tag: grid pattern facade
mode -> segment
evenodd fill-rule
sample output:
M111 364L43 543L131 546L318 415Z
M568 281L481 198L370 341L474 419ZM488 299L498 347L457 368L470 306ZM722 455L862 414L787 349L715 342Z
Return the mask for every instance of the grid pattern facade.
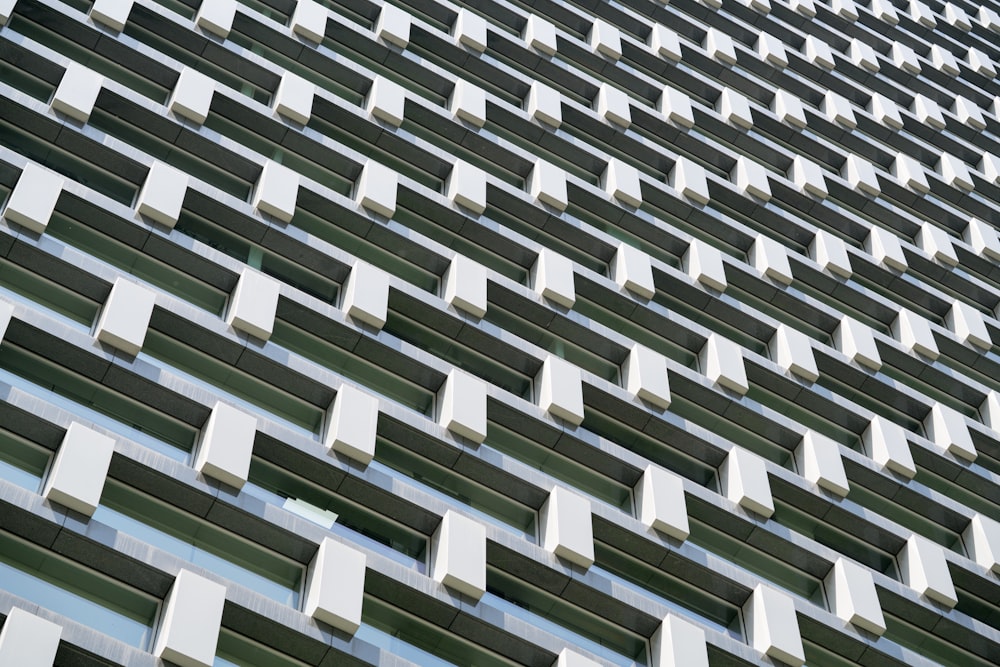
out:
M393 0L0 0L0 663L23 665L475 665L479 666L994 665L1000 662L1000 359L993 347L1000 297L1000 4L887 0L617 0Z

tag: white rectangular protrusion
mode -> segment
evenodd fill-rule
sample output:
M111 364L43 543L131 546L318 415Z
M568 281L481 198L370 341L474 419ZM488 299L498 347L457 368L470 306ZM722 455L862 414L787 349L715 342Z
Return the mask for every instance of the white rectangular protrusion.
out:
M186 194L190 179L188 174L157 160L153 162L138 196L136 206L137 213L172 229L178 220Z
M216 582L182 568L177 575L164 603L159 629L152 652L157 658L184 667L210 667L214 662L226 596L226 587Z
M453 116L476 127L484 127L486 120L486 95L483 89L463 79L457 79L451 96L449 100L449 110Z
M722 492L727 499L768 519L775 511L766 466L763 459L747 450L734 445L719 470L719 481Z
M199 473L217 480L237 489L241 489L248 479L257 427L257 418L239 409L218 401L215 405L201 432L201 436L194 463L194 467Z
M665 86L658 102L658 109L667 120L681 127L690 128L694 126L694 117L690 99L688 95L670 86Z
M748 254L749 261L759 272L775 281L785 285L792 284L793 277L786 249L784 245L762 234L758 234Z
M584 409L581 371L578 367L558 357L547 355L535 379L538 406L550 414L578 426L584 420Z
M993 390L988 390L985 398L979 407L982 423L994 431L1000 433L1000 392Z
M677 615L668 614L650 640L650 645L652 656L652 664L658 667L709 667L707 645L704 631L699 627Z
M877 174L871 162L855 154L849 154L841 170L842 177L850 184L853 189L861 191L876 197L881 191Z
M194 22L202 29L226 40L231 30L235 17L237 6L236 0L202 0Z
M928 28L932 28L936 27L936 20L933 11L925 4L919 0L910 0L909 5L909 13L912 20L919 23Z
M817 14L814 0L787 0L788 7L792 10L808 18L813 18Z
M555 54L557 50L557 36L554 24L536 14L529 14L524 31L523 37L528 46L543 54L551 56Z
M486 267L462 255L456 254L443 277L443 298L451 305L477 318L481 318L487 313L487 272Z
M46 229L65 184L65 178L32 162L27 162L3 210L4 218L38 234L44 233Z
M812 430L808 430L802 439L801 443L795 452L795 458L799 473L809 482L840 497L846 497L850 489L840 451L840 447L837 442Z
M99 505L114 450L114 440L77 422L72 422L66 432L57 451L45 482L42 494L47 500L56 502L90 517Z
M723 292L727 286L727 282L722 254L719 250L698 239L692 239L688 249L682 259L682 269L694 280L713 289Z
M802 333L783 324L779 324L770 343L771 353L776 364L786 371L811 382L818 380L819 375L810 339Z
M834 55L832 50L828 44L812 34L806 36L803 46L803 53L806 59L815 66L827 69L833 69L835 65Z
M1000 158L990 153L984 153L982 159L978 165L978 169L983 175L986 181L993 184L1000 183Z
M374 28L376 38L386 43L391 44L403 49L407 48L409 42L411 22L411 17L408 13L396 6L388 3L383 3L381 11Z
M805 657L793 599L788 595L764 584L757 584L749 599L743 606L743 614L747 629L748 641L754 649L791 667L799 667L805 663Z
M655 23L652 27L648 40L651 51L659 56L678 63L682 57L681 44L678 36L676 32L659 23Z
M387 316L389 284L389 277L386 272L368 263L360 260L356 261L348 278L343 287L342 310L351 317L379 329L384 326Z
M700 165L684 156L679 156L668 178L668 184L686 198L703 205L709 202L710 196L705 169Z
M714 27L707 30L702 46L709 56L725 64L732 65L737 63L737 57L733 40L729 35Z
M994 520L977 513L973 516L963 534L963 538L970 558L980 565L996 574L1000 574L1000 523Z
M295 214L300 178L298 173L272 160L266 160L256 185L252 203L253 207L261 212L272 216L286 223L291 221Z
M898 14L891 0L871 0L870 9L875 17L893 26L898 24L899 21Z
M539 252L538 257L530 272L530 276L533 289L543 297L565 308L572 308L575 302L575 276L572 261L565 257L547 248L542 248Z
M940 107L935 101L926 96L921 94L916 94L911 106L911 110L917 118L921 122L935 129L943 129L946 125L945 120Z
M973 345L984 350L990 350L992 346L992 341L981 312L964 302L956 300L946 316L946 324L962 342Z
M155 292L122 277L117 277L103 307L95 328L95 337L100 341L133 356L138 354L142 348L155 302Z
M944 6L944 18L949 24L963 31L970 31L972 28L972 24L966 12L960 7L951 2L947 2Z
M800 191L825 199L829 194L822 168L816 163L800 155L796 155L787 174L788 177Z
M988 223L977 218L972 218L966 228L963 235L965 242L969 244L977 254L994 261L1000 261L1000 238L995 227Z
M926 193L930 191L930 187L926 177L925 169L917 160L903 153L898 153L891 167L891 173L902 185L915 191L921 193Z
M872 370L878 371L881 367L882 363L873 333L870 327L849 316L844 315L833 336L836 347L853 361Z
M367 96L365 104L366 111L374 117L395 127L399 127L403 123L406 94L404 89L398 84L377 74L374 79Z
M825 580L827 596L831 611L842 620L876 635L881 636L886 630L886 625L871 572L866 568L843 557L838 557Z
M537 159L528 180L528 190L533 199L542 203L553 207L560 211L564 211L568 205L568 200L566 174L561 168L541 159Z
M987 29L996 32L1000 32L1000 14L987 5L980 5L980 8L977 17L980 24Z
M970 46L966 56L966 62L972 70L990 79L996 77L997 73L996 67L992 60L984 53L980 50Z
M243 267L239 280L230 300L226 318L227 325L264 341L269 339L273 331L280 289L280 283L275 279L249 267Z
M831 0L831 10L836 14L849 21L856 21L859 17L858 9L854 0Z
M852 269L846 243L841 238L823 230L818 230L809 248L809 255L825 270L846 279L852 277Z
M464 7L459 9L453 28L453 35L458 43L476 52L481 53L485 51L487 47L488 25L486 19Z
M364 391L344 383L337 391L336 396L329 409L324 437L324 444L331 452L335 452L366 465L373 459L375 451L379 404L378 399Z
M352 636L361 625L367 560L365 553L328 537L324 537L309 566L304 594L303 613Z
M291 71L284 71L274 97L274 111L283 116L303 125L308 124L311 114L315 92L315 85Z
M78 63L71 61L67 66L51 101L51 108L82 123L87 123L103 85L104 79L100 74Z
M638 517L644 525L682 541L688 538L690 531L683 482L681 477L651 464L646 467L635 489L635 495L638 505Z
M131 12L134 2L133 0L95 0L89 14L91 19L112 29L118 32L123 30Z
M957 597L943 548L921 536L913 533L897 557L903 583L919 593L949 608L953 608L958 602Z
M916 474L916 469L909 446L905 429L891 421L876 415L863 435L863 441L867 454L879 465L905 477L911 480Z
M856 118L849 100L838 94L832 91L827 91L823 99L821 106L822 111L830 121L851 129L856 128Z
M857 66L872 72L878 72L880 69L877 54L872 46L854 37L849 44L848 54L852 62Z
M965 162L959 158L948 153L942 153L940 158L936 167L937 172L946 183L952 186L966 191L970 191L975 187Z
M767 201L771 199L771 191L768 178L767 171L763 165L741 154L737 159L736 164L730 175L733 182L742 193Z
M301 37L318 44L322 42L325 37L326 27L328 19L328 9L314 0L297 0L296 7L291 16L290 25L293 32Z
M487 430L487 384L479 378L457 369L452 368L438 393L439 415L438 423L452 432L478 444L486 440Z
M19 667L52 667L55 661L63 628L57 624L17 607L12 607L7 616L0 634L0 665L7 665Z
M601 19L596 19L593 24L588 36L588 42L592 51L598 53L616 61L622 57L622 51L621 34L619 29L615 26Z
M486 529L481 523L448 509L431 540L431 576L436 582L478 601L486 591Z
M209 112L216 85L213 79L185 65L179 75L167 106L171 112L184 117L200 125L204 123Z
M483 170L460 159L456 159L445 185L446 196L454 203L467 209L476 215L480 215L486 210L487 202L487 175Z
M391 219L395 213L397 200L398 178L397 172L382 164L372 159L367 159L355 187L355 201L364 208L374 213Z
M574 651L569 648L564 648L559 654L555 663L551 667L601 667L601 663Z
M892 326L892 333L906 349L934 360L938 358L939 353L929 321L923 317L906 308L900 308L899 313Z
M651 349L636 343L632 348L624 364L622 373L624 387L632 394L639 398L652 404L661 409L668 409L671 402L671 395L666 360L663 355Z
M788 60L786 51L784 45L781 40L776 37L765 32L761 32L758 36L756 46L759 57L770 64L780 68L785 68L788 64Z
M617 251L610 264L611 275L619 286L645 299L651 299L655 293L655 288L650 257L645 253L631 245L620 243Z
M978 455L973 442L964 416L952 408L936 402L923 421L924 430L929 440L933 441L936 445L954 455L967 461L974 461Z
M642 196L639 171L633 166L616 158L611 158L602 177L603 186L608 195L626 205L638 208L642 203Z
M929 56L932 64L935 68L949 76L956 77L961 71L958 62L954 55L949 51L938 44L933 44L930 49Z
M629 97L624 91L607 83L601 83L595 102L595 109L599 115L610 122L626 128L631 125L631 115Z
M14 308L12 304L0 301L0 342L2 342L4 337L13 318Z
M749 102L745 96L728 87L724 87L716 103L716 109L721 116L728 122L734 125L748 129L753 127L753 118Z
M739 2L748 8L752 9L761 13L766 14L770 12L771 6L769 0L739 0Z
M590 500L561 486L555 486L540 511L541 541L543 548L559 557L585 568L589 568L594 563L594 543Z
M742 349L738 344L713 332L709 336L700 353L700 363L704 373L709 380L742 395L749 391L749 387L744 364Z
M986 128L986 121L979 106L974 102L960 95L955 97L955 100L952 106L952 111L956 117L960 122L977 131L980 131Z
M778 89L775 93L770 106L771 110L780 121L797 128L802 128L806 127L807 123L804 107L800 98L792 93L783 89Z
M558 91L543 83L533 80L526 101L526 111L531 118L556 128L560 127L562 120L562 97Z
M957 266L959 261L949 234L945 230L926 220L921 226L915 240L916 244L928 255L933 259L947 266Z
M865 243L865 250L872 255L875 261L898 271L906 271L908 264L898 237L890 231L873 225Z
M921 69L920 62L914 50L902 42L894 41L890 51L890 57L895 65L906 72L916 75L920 73Z
M904 125L899 109L895 102L881 94L874 93L867 108L877 122L887 127L894 129L901 129Z

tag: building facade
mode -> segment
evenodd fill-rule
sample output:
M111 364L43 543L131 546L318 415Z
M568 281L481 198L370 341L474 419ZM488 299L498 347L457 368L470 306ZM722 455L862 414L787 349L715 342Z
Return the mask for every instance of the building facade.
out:
M904 0L623 0L475 0L0 0L0 665L148 665L282 667L344 665L721 666L763 665L984 666L1000 664L1000 357L993 347L1000 293L1000 4Z

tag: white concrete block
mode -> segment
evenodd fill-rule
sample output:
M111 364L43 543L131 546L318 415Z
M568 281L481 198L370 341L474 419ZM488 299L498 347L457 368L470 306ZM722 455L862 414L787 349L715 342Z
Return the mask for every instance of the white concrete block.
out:
M443 297L450 305L480 319L486 314L488 305L487 296L487 272L486 267L462 255L456 254L442 280L443 284Z
M648 39L651 51L659 56L678 63L682 57L681 45L677 33L661 24L657 23L653 26Z
M838 443L833 440L814 431L807 431L795 453L796 465L801 476L811 483L823 489L841 497L846 497L849 492L849 483L844 467Z
M972 24L966 12L960 7L948 1L944 6L944 10L943 15L947 23L963 31L970 31L972 28Z
M0 0L0 27L3 27L8 21L14 10L15 5L17 4L17 0Z
M970 462L975 460L978 455L973 442L964 416L953 409L939 403L935 403L930 411L924 419L923 426L927 438L943 449L958 457Z
M551 667L600 667L601 664L581 654L577 653L569 648L564 648L559 654L556 661Z
M303 125L308 124L310 118L315 92L315 85L300 76L286 70L282 76L274 97L274 111L283 116Z
M928 598L952 609L957 603L957 598L945 555L942 547L914 533L897 556L903 583Z
M703 167L684 156L679 156L668 178L668 184L680 194L695 203L703 205L709 203L710 195L707 182L706 172Z
M977 254L994 261L1000 261L1000 240L996 229L992 225L977 218L972 218L964 231L963 238L974 250Z
M900 308L899 313L892 326L893 334L908 351L918 353L932 360L938 359L939 352L928 320L905 308Z
M534 200L553 207L560 211L564 211L568 205L566 174L561 168L541 159L537 159L528 180L528 190Z
M484 126L486 121L486 95L484 90L462 79L457 79L451 96L449 100L449 109L453 116L480 128Z
M736 64L737 59L734 42L729 35L716 28L709 28L703 41L702 46L710 57L715 59L725 64L731 65Z
M699 0L702 4L713 9L719 9L722 5L722 0Z
M803 53L806 59L815 66L826 69L833 69L835 66L834 56L831 48L827 43L810 34L806 36L803 46Z
M784 370L810 382L815 382L819 376L810 339L804 334L783 324L779 324L775 334L770 343L771 353L776 364Z
M725 291L727 284L722 254L719 250L698 239L692 239L688 249L682 259L682 268L691 278L706 286L721 292Z
M431 576L435 581L444 585L475 600L479 600L486 591L486 536L485 527L480 523L449 509L445 514L431 541Z
M645 299L651 299L655 292L650 256L631 245L621 243L610 265L611 275L619 286Z
M352 318L378 329L384 326L387 315L389 277L386 272L368 263L359 260L356 261L348 278L343 287L342 310Z
M947 153L942 153L940 158L936 167L938 173L945 182L952 186L966 191L970 191L974 189L974 183L965 163L959 158Z
M355 201L364 208L378 215L391 219L396 209L398 182L398 175L395 171L384 165L369 158L366 162L355 188Z
M172 229L178 220L189 183L188 174L159 161L154 161L137 198L136 209L138 213L163 225Z
M208 115L215 90L215 81L209 77L191 68L184 66L181 71L167 105L170 111L199 125L204 123Z
M562 120L561 108L562 104L561 94L556 90L538 81L533 81L526 102L526 111L531 118L556 128L560 127Z
M764 584L757 584L748 601L744 604L743 613L747 629L748 641L755 650L793 667L799 667L805 663L805 657L793 599L788 595Z
M13 316L14 309L12 304L4 302L0 302L0 342L2 342Z
M980 5L979 11L977 14L977 21L984 27L995 32L1000 32L1000 15L990 7L985 5Z
M554 24L535 14L531 14L528 18L523 37L528 46L543 54L551 56L555 54L557 50L557 36Z
M936 27L936 20L933 11L924 3L917 0L910 0L908 9L911 19L919 23L928 28L932 28Z
M1000 158L990 153L984 153L983 157L978 166L978 169L989 183L995 184L1000 183Z
M17 607L13 607L8 614L0 634L0 664L21 667L52 667L56 658L62 631L62 626Z
M584 420L584 409L581 372L578 367L558 357L547 355L535 379L539 407L545 410L551 415L566 421L576 427Z
M651 644L652 664L658 667L709 667L706 639L702 629L679 616L672 614L668 614L650 640Z
M827 91L821 105L821 110L831 122L839 124L850 129L856 128L856 118L850 101L836 93L832 91Z
M688 538L690 531L682 478L662 468L650 464L646 468L635 489L635 496L638 506L638 517L644 525L682 541Z
M876 635L881 636L887 630L871 572L866 568L840 556L835 562L825 580L828 603L831 609L840 619Z
M863 441L867 454L879 465L905 477L911 480L916 474L916 469L909 446L905 429L898 425L880 416L876 415L863 435Z
M849 21L855 21L858 19L859 15L857 7L853 0L831 0L831 10L836 14Z
M981 404L979 408L982 423L994 431L1000 433L1000 392L989 390L986 393L986 397Z
M117 276L96 324L95 333L97 340L133 356L138 354L142 347L155 302L155 292L136 283Z
M995 78L997 74L997 70L995 65L991 59L984 53L974 47L970 47L968 51L965 59L970 69L990 79Z
M272 160L266 160L257 182L253 198L252 204L258 211L272 216L286 223L291 221L295 213L300 177L298 173Z
M194 467L199 473L217 480L237 489L241 489L248 478L257 426L257 418L241 410L221 402L217 401L201 432L201 436L194 463Z
M753 118L749 102L745 96L728 87L724 87L716 103L716 109L721 116L728 122L739 127L748 129L753 127Z
M750 391L745 370L742 348L737 344L713 332L708 338L700 353L700 363L704 373L709 380L742 395Z
M309 565L304 598L303 612L308 615L341 631L353 635L361 625L366 565L366 554L329 537L325 537Z
M871 72L878 72L880 68L877 54L872 46L854 37L850 43L848 49L848 56L855 65Z
M541 543L543 548L559 557L585 568L589 568L594 563L594 545L592 525L591 505L588 499L560 486L555 486L540 511L539 521L541 525Z
M829 194L822 168L816 163L800 155L796 155L788 172L787 176L800 191L825 199Z
M874 336L871 328L846 314L834 334L834 341L837 348L844 354L852 360L863 366L875 371L880 369L882 364Z
M533 289L543 297L565 308L572 308L575 302L574 270L572 261L565 257L547 248L542 248L531 271L531 280Z
M870 6L870 10L876 17L890 25L897 25L899 21L898 14L890 0L872 0Z
M631 117L629 97L624 91L607 83L601 83L595 102L595 109L600 116L612 123L628 128L631 123Z
M69 62L51 101L51 108L82 123L87 123L103 85L104 79L101 75L75 62Z
M633 166L616 158L611 158L602 178L602 183L607 194L624 204L638 208L642 203L642 197L639 171Z
M377 74L368 93L365 104L366 111L374 117L398 128L403 123L406 94L402 86Z
M899 240L895 234L881 227L873 226L865 242L865 249L872 255L876 262L898 271L905 271L908 265Z
M408 45L412 20L410 14L394 5L384 3L374 29L375 37L383 42L397 46L402 49L406 49Z
M209 667L214 663L217 644L226 596L226 587L216 582L181 568L164 603L159 629L152 652L156 657L183 667Z
M977 104L966 98L961 96L956 96L952 107L952 111L958 120L962 123L975 130L980 131L986 128L986 122L981 110Z
M929 53L929 57L933 66L940 71L952 77L957 76L961 71L957 60L953 54L938 44L933 44L930 49Z
M202 0L200 7L195 19L196 25L202 29L226 40L231 29L235 18L237 4L236 0Z
M32 162L28 162L23 169L3 211L4 218L38 234L44 233L65 184L65 178Z
M842 168L841 175L854 189L875 196L881 192L877 174L871 162L855 154L849 154Z
M943 129L946 123L940 107L935 101L921 94L916 94L911 106L911 110L920 122L936 129Z
M453 35L458 43L476 52L481 53L485 51L487 46L488 25L486 19L464 7L459 9L453 28Z
M809 248L809 255L825 270L846 279L852 277L852 269L846 243L840 238L823 230L818 230Z
M992 341L981 312L962 301L956 300L946 316L946 324L962 342L973 345L987 351L992 348Z
M95 0L90 10L89 17L96 22L104 25L118 32L123 31L134 4L133 0Z
M487 175L483 170L460 159L456 159L445 185L446 196L454 203L468 209L476 215L480 215L486 210L487 202Z
M760 32L756 45L757 52L759 57L766 62L779 68L787 67L788 61L787 54L784 45L781 40L776 37L765 32Z
M661 409L667 409L671 401L671 395L666 360L663 355L640 344L634 344L623 366L622 375L624 387L632 394L638 398L648 402Z
M771 7L769 0L739 0L740 3L749 8L763 14L769 14Z
M890 50L890 58L897 67L911 74L919 74L921 70L920 62L915 52L908 45L898 42L894 42Z
M771 111L777 116L780 121L797 128L802 128L806 127L807 123L804 107L800 98L792 93L782 89L778 89L775 94L770 106Z
M867 108L877 122L887 127L894 129L901 129L904 124L897 105L892 100L878 93L874 93Z
M379 403L377 398L362 390L343 383L337 391L336 396L329 409L324 437L324 444L331 452L335 452L366 465L373 459L375 451Z
M758 271L769 278L785 285L792 284L793 277L788 258L787 251L784 245L762 234L758 234L754 243L750 249L748 256L749 261L754 267Z
M734 446L719 469L719 482L722 493L731 501L768 519L775 511L765 463L760 457L738 446Z
M772 197L766 168L759 163L741 154L737 159L736 164L730 175L733 182L742 193L767 201Z
M479 378L457 369L452 368L438 393L439 415L439 424L454 433L470 440L475 443L482 443L487 437L487 384Z
M943 229L928 221L922 224L915 240L916 244L931 258L948 266L958 266L958 258L949 234Z
M969 557L980 565L996 574L1000 574L1000 523L994 520L977 513L973 516L964 532L963 537Z
M665 86L658 103L658 110L672 123L685 128L692 128L695 122L690 97L686 94L670 86Z
M328 11L325 7L314 0L298 0L291 16L290 26L293 32L303 38L318 44L322 42L325 36L326 26L328 19Z
M902 185L920 193L926 193L930 191L924 167L915 159L903 153L899 153L891 166L891 173Z
M227 325L264 341L268 340L272 334L281 284L275 279L249 267L243 267L240 278L230 300L226 318Z
M45 498L88 516L95 512L100 501L114 449L114 440L74 421L67 430L56 453L46 479L42 493Z
M622 53L621 33L617 27L601 19L596 19L593 24L588 36L588 42L592 51L616 61L621 57Z

